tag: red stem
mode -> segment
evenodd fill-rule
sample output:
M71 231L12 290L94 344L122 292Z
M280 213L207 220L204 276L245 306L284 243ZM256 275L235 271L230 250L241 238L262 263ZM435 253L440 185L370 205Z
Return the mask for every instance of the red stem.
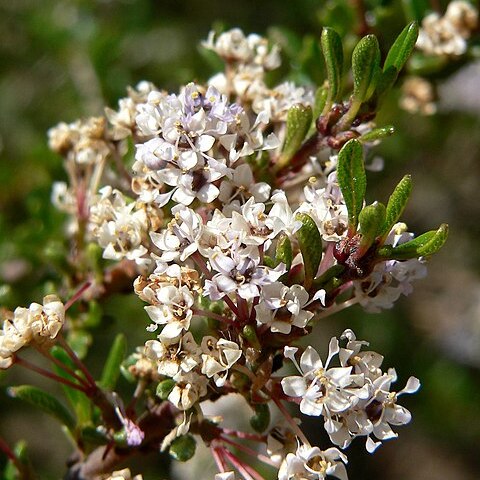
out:
M244 445L235 442L220 435L220 439L226 443L247 454L255 458L268 465L278 468L276 464L272 460L256 451Z
M243 462L237 457L227 449L224 449L223 452L224 454L230 462L239 472L246 480L266 480L262 476L251 467Z
M85 376L91 388L97 390L98 388L94 379L87 368L68 344L64 338L61 334L57 337L59 342L62 347Z
M52 355L50 352L43 350L37 346L33 347L41 354L46 358L51 361L56 365L74 378L87 388L91 386L87 383L86 383L85 379L80 376Z
M33 364L15 355L14 359L14 363L19 365L43 376L80 391L89 397L90 390L82 386L61 377L55 374Z
M89 281L86 281L77 291L65 304L65 311L67 311L82 295L91 285L93 283Z

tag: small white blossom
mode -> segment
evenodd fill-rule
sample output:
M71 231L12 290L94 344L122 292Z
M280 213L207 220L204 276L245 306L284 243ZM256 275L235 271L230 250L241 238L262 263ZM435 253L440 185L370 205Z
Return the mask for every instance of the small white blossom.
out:
M298 479L307 480L323 480L328 476L332 476L341 480L348 480L344 463L347 463L347 457L336 448L330 448L324 451L321 450L317 447L312 447L309 445L299 445L295 454L291 453L288 454L280 467L278 474L278 480L294 480Z

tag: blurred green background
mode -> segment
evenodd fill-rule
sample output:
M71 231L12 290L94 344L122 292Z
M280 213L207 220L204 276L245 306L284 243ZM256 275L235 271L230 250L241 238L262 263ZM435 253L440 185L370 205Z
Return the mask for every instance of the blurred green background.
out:
M61 159L48 151L46 132L53 124L102 113L104 105L115 108L118 99L125 95L125 87L147 79L161 88L177 91L179 85L193 80L204 81L215 72L215 64L198 46L212 28L240 26L247 33L267 34L282 45L286 66L272 76L272 82L286 77L306 84L323 81L324 69L317 43L322 25L330 25L344 34L361 29L357 15L360 4L370 11L371 30L379 36L384 51L406 23L411 7L425 8L427 2L320 0L226 2L218 0L189 1L105 0L101 1L0 0L0 305L10 309L39 300L60 281L55 265L64 248L63 229L64 217L49 204L52 181L65 179ZM474 480L480 477L480 280L480 200L480 64L467 57L450 67L427 73L438 84L439 113L432 117L414 116L398 109L399 92L394 92L378 119L378 124L395 124L398 132L370 154L385 158L385 171L369 174L368 200L384 201L402 175L412 172L415 188L404 218L413 232L433 229L444 221L450 224L452 234L442 252L430 261L428 278L417 283L415 292L392 310L369 316L356 308L324 322L315 332L316 342L325 346L331 334L338 335L348 326L361 338L370 340L372 349L385 354L384 366L396 366L400 389L410 374L421 378L422 388L418 394L402 401L414 414L413 424L399 430L400 438L385 444L371 457L359 440L348 450L350 479L433 480ZM2 377L0 435L12 443L24 437L29 442L31 457L42 479L61 479L70 448L58 426L48 418L10 400L4 391L7 383L39 382L16 370ZM145 340L143 305L135 299L112 298L104 306L103 326L93 333L97 339L86 362L98 373L109 342L116 331L127 331L131 351ZM152 458L144 479L169 478L166 457ZM344 39L348 49L358 37L350 34Z

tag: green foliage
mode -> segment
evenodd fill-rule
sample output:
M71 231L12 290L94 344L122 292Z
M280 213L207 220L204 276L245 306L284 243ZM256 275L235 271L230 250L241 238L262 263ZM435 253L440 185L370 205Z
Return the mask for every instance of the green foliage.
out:
M250 419L250 424L253 429L257 432L261 433L265 431L268 427L270 423L271 418L270 414L270 410L268 404L254 404L253 407L255 413Z
M322 31L321 38L322 51L324 56L327 69L328 81L328 97L325 106L325 113L329 110L332 104L340 99L342 85L343 51L342 42L340 36L332 29L328 27L324 27Z
M191 459L195 453L196 447L196 441L192 435L183 435L173 440L170 446L169 450L169 454L176 460L181 462L185 462Z
M355 232L358 224L358 218L363 206L366 190L366 176L363 158L363 148L361 144L358 140L353 139L346 143L339 153L338 157L337 180L343 195L348 212L349 224L349 232Z
M107 390L112 390L114 389L120 374L120 367L126 355L127 347L126 338L124 334L118 333L113 342L101 376L100 385Z
M301 227L296 233L304 263L305 271L305 277L304 284L306 289L309 289L318 270L322 254L322 242L319 230L314 221L308 214L302 213L298 213L295 218L302 223Z
M399 221L401 214L402 214L410 196L412 189L412 181L410 175L405 175L395 188L388 201L385 220L383 227L379 235L385 236L389 233L395 223Z
M366 248L372 245L377 236L379 235L384 224L386 216L386 208L381 202L375 202L374 203L363 208L359 215L359 219L360 233L362 234L361 247Z
M437 230L427 232L415 238L410 241L393 248L384 247L379 250L379 255L392 259L399 260L405 260L422 256L429 256L439 251L446 242L448 235L448 227L446 224L442 224Z
M370 98L374 91L380 70L380 51L377 38L373 35L367 35L361 39L354 49L352 56L352 70L354 83L353 98L353 104L361 104Z
M283 234L278 240L277 243L275 256L276 264L283 263L285 264L287 271L289 271L292 263L293 257L293 253L292 246L288 235Z
M8 392L11 397L20 399L36 407L57 419L61 424L66 426L69 430L73 430L75 427L75 419L67 408L56 398L50 394L36 387L28 385L20 385L22 386L9 387Z
M276 166L278 170L281 170L290 160L299 149L306 136L312 121L312 111L311 107L298 104L294 106L288 111L286 136L282 151L281 157Z

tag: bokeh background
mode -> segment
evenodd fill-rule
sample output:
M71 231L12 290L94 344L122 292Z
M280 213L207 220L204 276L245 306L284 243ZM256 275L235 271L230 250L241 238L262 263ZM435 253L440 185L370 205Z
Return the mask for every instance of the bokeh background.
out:
M0 0L0 305L10 309L38 300L60 282L57 265L64 249L63 224L65 218L49 204L52 181L65 178L60 158L48 151L46 130L59 122L102 113L105 104L114 108L127 87L145 79L153 82L159 87L176 91L179 85L193 80L204 81L215 72L216 62L197 46L211 28L240 27L246 32L265 34L281 44L286 66L272 76L272 83L286 77L306 85L324 80L324 66L317 43L322 25L334 26L343 36L348 51L358 37L351 33L361 31L358 13L365 6L371 29L387 47L412 15L430 7L444 7L444 2L411 1L277 0L230 2L222 0L102 0ZM480 64L474 60L480 48L478 41L467 56L445 67L424 69L423 74L434 81L438 89L438 113L430 117L409 114L398 108L399 90L393 93L378 119L378 124L395 124L397 133L372 152L385 160L385 171L369 173L369 200L385 201L397 181L406 173L412 173L415 188L404 218L412 231L423 232L447 221L452 231L446 247L430 261L428 278L417 283L415 292L392 310L373 315L356 308L323 322L315 331L315 342L324 347L331 335L338 335L349 326L361 337L370 340L372 348L385 354L385 366L395 366L403 383L412 374L422 379L422 391L403 402L415 414L412 425L399 429L399 439L386 443L373 456L367 455L360 440L348 450L350 479L473 480L480 478L480 250ZM1 377L0 402L0 435L12 443L26 438L31 456L41 479L61 479L71 447L54 421L8 398L5 385L39 381L15 370ZM106 347L116 331L127 331L131 351L145 339L143 306L137 300L117 297L105 302L101 326L94 331L95 341L86 361L95 373L101 369ZM159 455L142 463L146 480L170 477L167 457ZM179 478L191 478L184 471Z

